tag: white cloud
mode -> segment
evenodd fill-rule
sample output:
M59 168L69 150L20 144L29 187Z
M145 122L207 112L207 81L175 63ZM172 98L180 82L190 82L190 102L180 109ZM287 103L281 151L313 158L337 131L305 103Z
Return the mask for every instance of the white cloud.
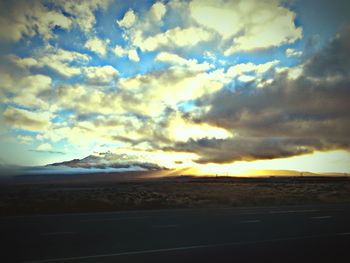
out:
M49 0L51 5L47 5L44 1L26 0L21 0L17 1L0 1L0 39L14 42L18 41L24 37L33 37L36 35L40 35L44 40L48 40L54 36L53 29L57 27L66 30L70 30L73 24L78 25L83 31L87 33L91 31L96 21L94 12L99 9L104 9L109 5L109 0L76 0L78 1L63 0L59 1Z
M0 80L1 78L0 86L0 90L7 91L11 91L15 85L15 80L13 76L8 72L2 71L0 71Z
M133 10L131 9L129 9L124 15L124 16L121 20L117 20L116 23L121 27L125 28L129 28L134 25L137 19L137 18Z
M197 60L195 59L189 59L189 60L179 56L179 55L167 52L161 52L156 56L155 61L157 61L164 62L172 64L181 66L185 66L193 70L205 71L209 69L215 67L207 62L206 62L199 64Z
M111 114L114 113L124 113L125 111L123 107L124 104L122 96L120 94L111 92L109 93L96 89L89 88L85 86L81 85L63 85L58 89L57 94L58 98L56 103L58 108L72 109L82 114L89 113Z
M85 46L88 49L100 55L105 56L107 52L107 44L106 42L102 40L97 37L93 37L95 38L91 38L86 41Z
M132 77L119 79L117 83L118 90L104 91L95 89L80 85L67 85L61 86L58 90L57 108L62 108L75 110L81 114L91 113L108 114L114 114L135 113L150 116L158 116L163 114L163 110L167 107L177 108L179 102L195 99L205 94L209 94L223 87L225 79L222 70L217 70L209 73L202 71L188 69L190 68L174 67L158 72L153 72L143 75L137 75Z
M198 45L200 43L212 40L213 34L205 28L179 20L179 17L185 16L187 3L176 3L172 1L165 3L158 1L151 6L150 9L143 11L136 15L133 10L129 9L125 14L123 18L116 23L124 29L123 36L128 43L128 46L124 49L128 50L138 48L142 51L169 50L176 48L185 49ZM167 26L165 31L163 27L165 19L173 21ZM121 51L118 47L115 51L120 57L122 53Z
M302 51L299 51L295 49L289 48L287 48L285 52L286 56L289 57L298 57L302 55Z
M238 78L239 81L244 82L249 82L255 80L256 78L255 76L247 75L240 75Z
M150 9L140 14L139 19L129 19L133 22L128 23L125 32L125 39L130 41L130 45L138 46L142 51L169 50L176 48L187 48L198 45L203 42L213 41L213 45L218 45L220 50L224 50L224 55L230 55L235 52L269 48L279 46L283 44L294 42L302 37L302 28L294 25L295 13L286 7L282 6L279 0L266 1L250 0L228 1L193 0L189 3L185 2L181 3L174 1L170 1L166 4L158 2L153 5ZM167 30L163 31L161 27L164 19L169 19L171 22ZM119 21L121 24L127 18L135 14L129 10L124 17L124 19ZM174 14L178 14L181 20L176 20ZM166 12L170 17L165 17ZM159 24L154 22L159 19ZM178 21L177 25L174 21Z
M109 0L77 0L73 1L69 0L62 0L58 1L54 0L50 0L53 4L59 8L64 10L66 13L70 14L72 21L78 25L85 33L90 33L93 28L95 24L96 20L94 12L100 9L105 10L108 6L111 1Z
M17 104L24 106L31 107L37 107L41 109L48 109L48 102L43 99L39 97L41 92L50 90L52 81L50 77L43 75L38 74L36 75L30 75L25 77L20 80L17 84L18 91L17 91L15 96L12 100Z
M42 143L44 144L40 144L37 148L38 151L48 151L52 150L52 148L51 144L47 143Z
M33 141L33 137L29 136L22 135L18 135L17 138L22 144L28 144L32 142Z
M201 42L210 40L212 38L212 34L204 29L196 27L192 27L186 28L175 27L175 28L170 29L163 33L159 33L155 35L144 38L140 34L141 32L135 36L133 43L134 45L138 46L141 50L146 51L153 51L163 47L167 48L188 47L194 46Z
M9 2L0 1L0 39L17 42L25 36L32 37L38 34L46 40L50 39L53 36L52 29L58 27L67 30L71 28L72 22L69 18L65 16L58 10L49 10L41 1L7 1Z
M154 116L159 116L166 107L176 108L179 102L195 99L205 94L209 94L222 88L224 84L221 71L214 71L209 73L202 71L188 69L190 68L176 67L172 67L165 70L157 72L153 72L142 75L138 75L128 78L123 78L119 80L118 85L122 90L128 94L132 94L129 103L123 101L125 110L145 115Z
M48 131L37 136L37 140L45 140L58 141L64 138L68 140L72 144L81 147L86 147L91 145L115 143L117 141L125 139L136 140L148 140L152 135L151 129L149 128L150 124L143 122L136 117L131 115L127 115L112 113L104 115L99 113L96 117L94 113L95 118L84 120L72 119L70 125L52 127Z
M300 65L293 67L277 67L276 70L277 73L281 73L285 72L287 74L288 78L293 80L296 79L302 75L304 65L302 64Z
M98 85L104 85L108 84L116 78L116 77L119 73L115 68L109 65L105 65L107 66L86 67L82 68L89 83L90 83Z
M226 49L225 54L226 56L238 51L243 51L274 47L282 44L294 42L302 37L302 29L294 25L295 13L282 6L279 0L265 1L253 0L225 1L193 0L190 5L190 13L193 19L199 24L206 28L212 29L222 36L224 40L228 40L232 38L231 46Z
M15 55L9 55L8 58L14 63L18 66L24 68L29 68L37 66L39 66L39 62L36 59L31 57L23 58L16 57Z
M140 61L140 58L139 57L136 49L132 49L128 51L128 58L131 60L136 62Z
M8 95L6 96L7 102L11 102L23 106L30 107L34 107L42 109L48 109L48 102L42 98L41 98L40 94L51 89L52 79L48 76L40 74L23 76L19 75L12 75L6 72L1 72L0 77L5 77L1 79L3 80L2 85L0 85L0 90L4 90Z
M46 112L35 112L17 108L9 106L4 112L3 115L6 123L10 124L13 128L14 128L33 131L43 131L47 129L50 125L50 113Z
M214 53L210 51L205 51L203 55L204 55L204 58L209 60L214 61L216 60L216 57Z
M175 112L170 116L168 118L168 124L163 132L170 140L175 141L185 142L192 138L192 139L213 138L220 139L224 139L232 136L233 135L223 128L214 127L204 123L202 124L198 124L182 118L181 114L179 112Z
M30 75L23 78L20 82L21 82L20 86L26 91L30 90L37 94L42 91L44 91L50 89L52 81L51 77L45 75L39 74L35 74L37 75Z
M44 67L48 67L60 74L66 77L70 77L81 73L81 68L77 66L73 66L72 63L79 64L84 64L90 60L90 58L88 55L73 51L70 51L48 45L43 48L37 50L33 53L33 57L22 58L12 55L9 56L9 59L18 66L24 68L38 67L40 68Z
M150 10L150 14L153 20L157 21L157 22L161 21L166 12L166 6L161 2L155 2L157 3L153 4Z
M122 47L118 45L117 44L113 50L114 54L119 57L123 57L127 56L129 60L137 62L141 61L140 60L137 50L133 48L125 49Z
M114 52L116 56L121 57L125 56L127 53L128 52L119 45L116 45L114 49L113 48L113 52Z
M243 63L234 65L227 69L227 76L231 78L240 76L241 75L245 73L253 73L256 75L261 75L271 69L279 63L279 61L278 60L274 60L269 62L261 64L255 64L251 62L247 63ZM242 81L243 79L248 80L248 78L246 77L241 77Z
M239 26L237 26L240 22L240 14L239 10L231 8L226 8L231 4L228 1L226 5L220 1L215 2L213 1L195 1L197 0L191 2L190 7L190 13L194 20L201 25L208 28L212 29L216 31L225 38L235 35L239 30Z

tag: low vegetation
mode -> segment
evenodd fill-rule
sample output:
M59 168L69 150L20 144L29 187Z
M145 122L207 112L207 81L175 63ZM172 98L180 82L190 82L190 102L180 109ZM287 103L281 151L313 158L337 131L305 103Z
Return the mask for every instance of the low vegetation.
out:
M74 183L54 184L32 184L0 185L0 215L8 215L54 213L111 211L137 209L197 208L204 207L268 206L281 205L292 205L324 203L350 203L350 181L348 177L340 178L265 178L261 179L203 178L179 177L179 178L121 182L88 183L82 184Z

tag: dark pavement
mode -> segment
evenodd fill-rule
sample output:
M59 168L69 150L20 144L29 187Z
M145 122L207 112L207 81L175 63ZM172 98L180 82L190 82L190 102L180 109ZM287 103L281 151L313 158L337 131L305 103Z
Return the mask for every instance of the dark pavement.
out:
M81 214L49 215L6 217L0 218L0 226L2 245L0 262L100 262L262 262L350 262L350 205L316 205L312 206L298 206L251 208L233 208L168 210Z

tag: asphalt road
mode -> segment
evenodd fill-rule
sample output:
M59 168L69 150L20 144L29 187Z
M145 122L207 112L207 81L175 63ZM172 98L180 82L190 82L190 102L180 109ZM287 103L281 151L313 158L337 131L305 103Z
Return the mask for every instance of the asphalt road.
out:
M269 207L264 208L198 209L117 212L111 213L49 215L8 217L0 218L0 227L2 244L0 262L42 263L51 262L204 262L350 262L350 205L345 205Z

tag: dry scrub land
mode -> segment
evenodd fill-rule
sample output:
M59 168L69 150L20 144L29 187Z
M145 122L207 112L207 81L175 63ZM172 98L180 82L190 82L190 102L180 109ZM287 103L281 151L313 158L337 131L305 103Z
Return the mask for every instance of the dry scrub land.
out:
M283 178L197 178L184 176L168 179L139 180L115 182L97 182L73 183L65 182L25 184L0 184L0 215L4 216L9 215L57 213L115 211L121 210L144 209L191 208L214 207L263 206L335 203L350 203L350 177L328 178L309 178L305 177Z

